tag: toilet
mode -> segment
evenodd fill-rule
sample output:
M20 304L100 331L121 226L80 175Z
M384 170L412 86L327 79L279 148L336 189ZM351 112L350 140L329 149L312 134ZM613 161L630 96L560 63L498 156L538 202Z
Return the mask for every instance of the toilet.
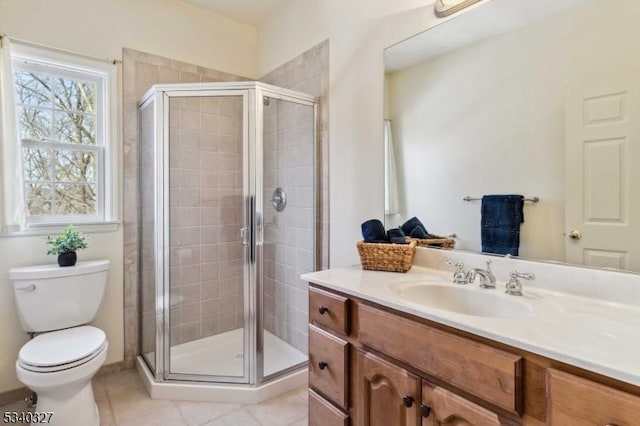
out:
M40 413L52 413L49 424L58 425L81 425L91 426L100 424L99 413L95 402L91 380L106 360L108 344L104 331L87 324L94 319L100 307L106 286L109 267L109 260L77 262L73 267L60 267L56 264L15 268L10 269L9 275L13 283L17 309L22 328L27 332L38 334L20 349L16 367L17 377L26 386L38 395L36 411Z

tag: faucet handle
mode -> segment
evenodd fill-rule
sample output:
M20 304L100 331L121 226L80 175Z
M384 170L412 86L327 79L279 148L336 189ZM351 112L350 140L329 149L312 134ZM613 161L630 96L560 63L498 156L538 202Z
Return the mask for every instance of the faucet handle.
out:
M534 280L535 278L535 274L531 273L521 273L516 271L512 271L509 276L513 279L521 278L523 279L530 280Z
M510 274L510 278L509 282L505 286L505 292L510 295L521 296L523 295L523 289L522 284L519 279L520 278L528 280L532 280L535 279L535 275L532 273L520 273L514 270Z
M452 266L457 270L465 268L463 262L453 262L451 259L447 258L445 260L446 265Z
M454 262L447 258L445 261L446 264L454 267L454 276L457 274L464 274L464 266L463 262L459 261L460 262Z
M454 262L449 259L445 259L446 264L454 267L453 279L453 283L458 284L469 284L469 274L464 271L464 266L463 262Z

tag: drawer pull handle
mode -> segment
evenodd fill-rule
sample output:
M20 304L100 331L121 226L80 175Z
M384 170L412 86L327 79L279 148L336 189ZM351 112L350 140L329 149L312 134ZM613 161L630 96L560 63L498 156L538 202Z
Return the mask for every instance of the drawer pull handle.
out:
M318 363L318 367L322 370L323 370L328 367L328 364L325 362L322 361Z
M425 405L421 405L420 408L420 413L422 417L429 417L431 412L431 407Z
M616 424L612 423L608 423L604 426L619 426Z
M406 395L408 396L404 396L402 399L404 406L408 408L412 407L414 400L414 398L410 396Z
M324 306L320 306L318 310L321 315L323 315L329 311L329 309L328 308Z

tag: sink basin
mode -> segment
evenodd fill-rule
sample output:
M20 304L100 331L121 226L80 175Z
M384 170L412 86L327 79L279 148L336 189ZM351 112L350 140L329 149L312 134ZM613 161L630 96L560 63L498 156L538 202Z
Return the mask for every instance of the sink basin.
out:
M515 296L506 295L498 290L487 290L475 288L459 287L454 287L450 285L444 285L417 283L405 283L398 285L392 286L392 291L402 299L411 303L461 314L481 317L502 318L525 318L533 316L535 310L529 304Z

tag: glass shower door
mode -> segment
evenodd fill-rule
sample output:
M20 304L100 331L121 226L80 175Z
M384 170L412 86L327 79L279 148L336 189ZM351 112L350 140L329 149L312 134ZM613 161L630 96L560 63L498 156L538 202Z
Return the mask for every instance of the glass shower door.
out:
M299 278L302 273L315 271L315 179L315 104L310 102L265 91L262 101L263 132L262 137L262 171L263 257L262 298L262 327L259 331L262 335L262 374L264 381L308 362L308 284Z
M165 154L168 158L168 169L165 173L169 194L165 209L165 230L168 234L168 257L165 287L165 340L165 378L174 379L245 383L249 381L250 333L248 327L248 248L240 238L242 228L246 228L247 158L247 91L175 91L165 94L165 114L168 110L168 123L165 127Z

